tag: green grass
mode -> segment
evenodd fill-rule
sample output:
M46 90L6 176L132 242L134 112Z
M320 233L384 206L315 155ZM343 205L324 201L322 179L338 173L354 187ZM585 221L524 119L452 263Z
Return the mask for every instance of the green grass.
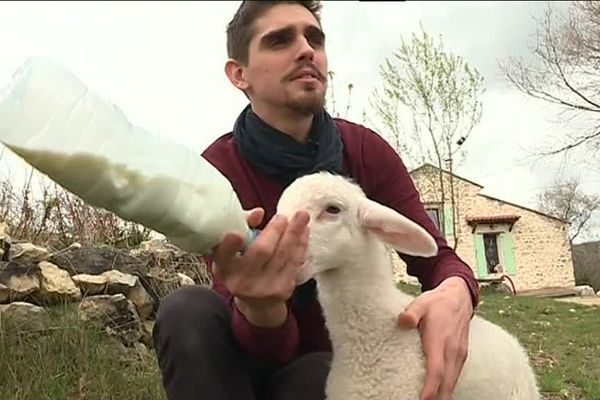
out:
M19 332L4 320L0 330L0 399L21 400L82 400L95 399L110 400L115 399L142 400L165 399L153 353L133 350L124 351L124 347L109 338L102 332L87 328L80 324L74 310L64 305L51 310L51 317L48 322L48 329L42 333L29 333Z
M153 352L124 351L102 333L82 326L71 308L64 306L51 309L52 316L44 333L28 334L17 331L4 322L0 328L0 399L21 400L63 400L109 400L113 399L150 400L165 398ZM528 349L546 399L592 400L600 398L600 308L540 299L510 296L484 291L478 314L502 326L517 336ZM418 288L402 285L411 293L418 294Z
M551 299L538 299L522 297L515 298L496 293L484 293L483 300L478 313L489 320L503 327L518 337L528 350L537 374L542 391L548 394L550 398L579 399L600 399L600 308L556 301Z
M481 303L477 310L477 314L501 326L516 336L527 349L539 381L540 388L547 399L600 400L600 308L556 301L551 299L540 299L525 297L515 297L483 289L481 297ZM416 286L401 285L402 289L414 295L420 291Z

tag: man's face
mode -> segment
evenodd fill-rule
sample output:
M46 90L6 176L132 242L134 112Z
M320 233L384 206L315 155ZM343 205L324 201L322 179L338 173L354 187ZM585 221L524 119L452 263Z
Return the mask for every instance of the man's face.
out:
M254 104L270 108L285 107L299 113L306 115L320 111L324 106L327 83L327 59L324 46L325 38L318 22L309 10L300 5L290 4L281 4L271 8L254 23L254 35L249 46L248 64L244 69L244 78L247 86L246 91Z

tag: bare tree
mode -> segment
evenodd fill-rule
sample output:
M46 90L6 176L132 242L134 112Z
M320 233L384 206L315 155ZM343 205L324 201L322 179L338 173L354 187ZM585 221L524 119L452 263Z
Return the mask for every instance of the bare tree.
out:
M453 216L452 232L454 236L454 248L458 245L456 227L458 208L457 194L454 187L453 168L463 160L466 152L462 146L481 119L482 105L480 98L483 91L483 79L478 71L459 56L445 51L441 39L436 42L422 28L420 36L413 34L409 42L402 40L400 47L388 58L380 68L382 87L375 90L370 103L383 127L382 133L388 136L390 142L403 157L409 167L428 163L438 167L437 175L441 221L446 221L444 202L447 196L444 174L445 169L450 171L449 188Z
M327 108L329 109L329 113L334 117L341 117L336 105L335 90L334 82L335 72L330 70L328 73L328 84L329 88L327 94ZM351 97L353 86L352 82L347 85L347 99L346 103L345 112L343 118L347 118L351 105Z
M549 142L534 150L534 154L541 157L564 153L580 147L596 159L600 149L600 1L577 1L571 3L566 14L560 14L549 4L542 19L537 21L538 27L531 50L535 60L528 64L521 58L510 57L499 64L509 82L520 91L532 97L557 106L557 118L571 128L566 132L561 132L560 136L550 138Z
M593 226L591 222L593 214L600 210L600 196L586 194L581 190L579 178L571 178L563 180L557 179L551 187L538 196L538 201L540 210L546 213L565 220L569 222L570 229L569 238L571 244L577 238L592 230Z

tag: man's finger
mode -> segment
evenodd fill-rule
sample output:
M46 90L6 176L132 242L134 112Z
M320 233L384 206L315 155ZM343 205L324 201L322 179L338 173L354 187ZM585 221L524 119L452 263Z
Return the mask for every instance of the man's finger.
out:
M458 360L456 356L453 358L446 358L446 368L440 386L439 386L437 398L444 399L450 399L460 373L460 368L458 364Z
M244 212L248 225L252 228L254 228L259 225L262 221L265 213L263 208L258 207Z
M237 254L242 248L244 241L242 236L233 232L231 232L226 234L220 244L214 248L214 253L213 257L216 264L216 270L220 273L227 273L225 268L230 265Z
M310 217L308 213L304 211L298 211L293 217L290 223L289 234L293 236L298 237L302 235L306 228L310 220Z
M401 312L398 317L398 324L402 327L406 328L413 329L417 327L419 322L419 317L412 311L406 310L402 312Z
M438 398L437 394L443 379L445 371L444 370L444 363L443 346L439 345L431 345L428 350L425 351L426 361L426 373L424 385L420 396L420 400L437 400Z
M302 264L305 260L306 254L308 247L310 235L310 230L307 225L302 233L298 241L298 246L296 247L296 251L293 257L293 261L298 264Z
M254 241L247 249L245 253L245 257L253 258L253 264L259 268L265 264L272 256L288 225L288 222L286 217L279 215L275 215Z
M439 393L441 399L449 399L454 389L466 360L467 351L463 346L463 344L460 340L451 344L446 345L445 358L446 367L447 367L443 380L440 386ZM466 340L465 335L461 335L463 336L462 340Z
M279 265L279 270L285 269L289 266L299 265L304 257L308 241L308 225L310 218L309 213L302 211L295 214L291 220L290 224L283 237L276 257L284 263L277 263L277 260L273 260Z
M408 328L412 329L417 327L424 315L426 310L425 305L426 304L423 300L423 297L419 297L412 302L406 309L399 314L397 322L402 327Z

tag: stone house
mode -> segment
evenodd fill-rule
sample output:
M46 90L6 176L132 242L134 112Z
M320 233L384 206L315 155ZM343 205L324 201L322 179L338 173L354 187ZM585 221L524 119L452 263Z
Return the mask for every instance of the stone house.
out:
M456 245L456 252L474 271L480 282L493 281L507 275L513 282L517 292L536 289L573 287L575 283L574 273L567 222L532 209L507 202L481 193L483 186L444 170L443 176L444 188L444 204L442 209L439 169L427 163L410 172L428 213L445 237L450 246ZM410 280L405 271L405 265L401 261L396 263L396 278L402 280ZM452 191L454 191L455 205L452 204Z

